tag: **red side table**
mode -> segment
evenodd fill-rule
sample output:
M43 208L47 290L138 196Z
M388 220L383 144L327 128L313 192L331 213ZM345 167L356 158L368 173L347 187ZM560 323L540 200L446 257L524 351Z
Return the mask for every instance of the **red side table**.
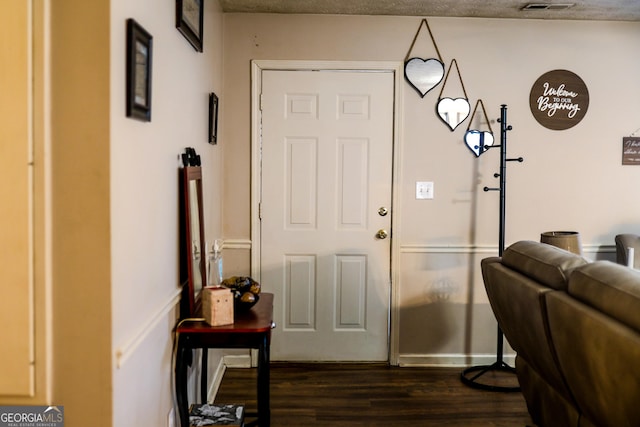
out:
M258 411L256 420L245 425L258 425L262 427L270 427L270 378L269 374L271 330L274 326L273 319L273 293L261 293L259 302L249 310L236 313L233 324L221 326L210 326L203 321L186 321L177 327L177 350L175 372L176 394L181 426L189 427L189 409L187 385L188 366L191 360L191 350L196 349L204 349L202 361L201 383L202 403L206 403L207 363L206 350L210 348L245 348L258 350L257 383L257 399Z

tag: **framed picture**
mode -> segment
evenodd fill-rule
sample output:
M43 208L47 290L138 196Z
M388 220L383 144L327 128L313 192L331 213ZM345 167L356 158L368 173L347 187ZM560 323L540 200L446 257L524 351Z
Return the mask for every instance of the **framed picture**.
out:
M640 165L640 137L623 137L622 152L622 165Z
M133 19L127 19L127 25L126 92L126 116L149 122L151 121L151 99L152 53L152 36L145 30Z
M203 5L204 0L176 0L176 27L199 53L203 51Z
M215 93L211 92L209 96L209 143L215 145L217 144L218 114L218 104L219 100Z

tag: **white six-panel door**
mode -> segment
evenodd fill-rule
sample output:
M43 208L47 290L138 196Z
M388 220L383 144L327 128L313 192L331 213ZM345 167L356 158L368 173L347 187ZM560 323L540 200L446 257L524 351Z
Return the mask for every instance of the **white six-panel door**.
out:
M274 315L277 324L272 341L272 359L277 360L334 361L388 361L389 337L391 202L393 135L394 77L392 72L319 71L294 71L262 70L261 238L260 259L261 280L264 290L275 294Z

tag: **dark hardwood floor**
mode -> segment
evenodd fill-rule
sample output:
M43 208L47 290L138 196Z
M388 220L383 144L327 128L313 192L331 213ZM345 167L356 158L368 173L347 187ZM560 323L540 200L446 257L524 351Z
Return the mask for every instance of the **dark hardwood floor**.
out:
M459 379L461 368L409 368L391 367L381 364L327 364L271 363L271 425L275 427L286 426L306 427L311 426L473 426L532 426L523 397L519 392L498 392L484 391L466 386ZM256 369L227 369L216 398L216 403L245 403L247 411L255 411ZM495 373L502 380L514 385L515 375ZM492 382L490 376L494 373L487 373L483 378L488 382Z

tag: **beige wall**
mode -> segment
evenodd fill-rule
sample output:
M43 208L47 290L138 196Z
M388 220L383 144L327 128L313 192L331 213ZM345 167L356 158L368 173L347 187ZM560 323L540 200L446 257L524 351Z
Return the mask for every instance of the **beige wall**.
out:
M143 425L165 426L173 401L172 363L173 335L179 300L178 168L182 165L179 156L186 147L194 147L202 159L206 240L222 237L220 208L222 141L216 147L208 144L208 94L215 91L223 104L221 59L222 53L222 15L217 1L204 1L204 53L198 53L175 27L175 1L137 0L111 0L110 53L111 104L110 109L110 143L111 175L110 184L111 242L112 354L114 426ZM153 36L152 121L148 123L125 118L125 20L132 17Z
M524 156L525 163L508 163L506 244L523 239L537 240L541 231L570 229L581 231L586 257L610 258L614 234L639 229L640 202L633 194L640 176L640 168L621 166L621 141L640 126L635 104L640 95L640 57L634 54L640 42L640 23L429 18L429 23L446 66L456 58L471 105L481 98L492 121L494 136L499 137L500 104L508 104L508 120L514 130L508 133L508 157ZM499 152L496 148L477 159L462 142L468 121L452 132L434 114L440 86L422 98L405 83L401 121L399 206L394 206L400 227L394 233L399 252L395 302L400 312L398 328L400 361L468 363L466 356L495 353L495 323L487 303L479 270L479 260L497 252L498 226L498 193L484 193L483 186L497 187ZM404 61L422 18L412 17L225 14L225 71L224 136L226 145L224 223L225 239L250 240L250 190L248 174L235 173L248 167L250 159L250 60L287 60ZM551 131L537 124L528 107L530 87L541 74L554 69L569 69L583 78L590 92L589 109L582 123L567 131ZM239 272L249 272L248 249L236 251L225 261ZM416 201L415 181L434 181L435 200ZM435 57L427 32L422 32L413 52L415 56ZM461 96L451 76L442 96Z

